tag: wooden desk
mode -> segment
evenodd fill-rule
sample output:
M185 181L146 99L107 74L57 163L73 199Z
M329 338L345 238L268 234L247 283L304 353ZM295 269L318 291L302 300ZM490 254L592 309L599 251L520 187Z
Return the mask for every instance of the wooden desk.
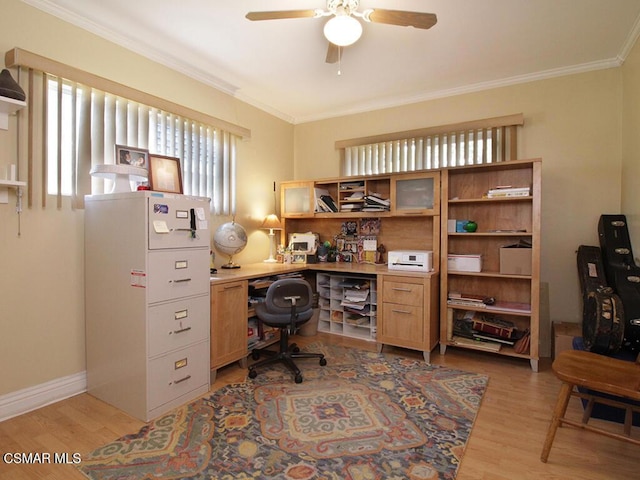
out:
M380 265L334 262L309 264L286 264L260 263L244 265L238 269L220 269L210 278L211 286L211 383L215 378L217 368L239 360L244 367L247 355L247 320L250 315L247 298L250 280L294 272L323 272L333 274L356 274L370 276L377 281L378 288L377 309L377 342L379 352L385 344L423 351L425 361L429 362L430 353L439 341L438 286L438 272L430 273L389 270L386 264ZM410 295L412 300L411 308L404 308L403 295Z

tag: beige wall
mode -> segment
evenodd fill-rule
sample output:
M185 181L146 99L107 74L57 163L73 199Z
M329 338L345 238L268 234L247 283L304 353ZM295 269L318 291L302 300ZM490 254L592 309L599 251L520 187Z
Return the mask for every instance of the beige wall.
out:
M622 211L627 217L634 254L636 258L640 258L640 42L637 42L633 50L626 60L623 69L623 80L624 84L622 100L623 137L622 148ZM636 264L640 264L640 260L636 260Z
M266 233L257 229L263 216L273 209L272 181L338 176L338 155L333 146L336 140L523 112L526 119L519 146L521 158L543 157L542 281L549 284L551 319L577 321L580 317L579 292L574 253L579 244L597 244L596 224L599 214L623 211L632 216L632 238L640 240L640 227L637 186L640 117L640 47L636 47L623 69L612 69L529 83L368 113L292 126L235 99L32 8L18 0L4 0L0 24L0 54L16 46L148 92L251 129L253 138L240 144L238 221L249 230L249 247L235 258L241 263L260 261L268 255L269 248ZM0 395L84 371L83 254L83 212L35 206L21 214L21 237L17 237L18 221L11 195L9 205L0 205L0 364ZM9 131L0 131L0 168L15 161L15 119L11 118ZM212 218L213 228L231 218ZM625 122L624 142L620 137L623 115ZM219 254L217 264L224 262Z
M40 206L40 196L36 195L36 207L26 208L20 218L22 236L18 237L18 217L15 212L15 196L11 192L9 205L0 204L0 361L0 395L84 371L85 367L83 281L83 211L72 211L66 206L58 211L52 201L45 211ZM3 0L0 18L0 53L19 47L184 105L250 129L253 137L239 145L241 163L238 174L238 211L236 219L249 232L249 247L233 259L241 263L258 262L267 257L269 250L267 232L257 229L265 215L273 210L273 181L291 179L293 174L293 126L233 98L30 7L18 0ZM7 164L16 163L15 137L17 120L12 116L9 131L0 130L0 173ZM213 229L231 217L215 217L211 222ZM25 178L27 166L21 165L20 180ZM218 254L217 266L227 260ZM39 192L40 183L33 185Z
M580 244L598 244L597 223L600 213L619 213L621 177L620 145L622 78L621 69L605 70L518 85L363 114L304 124L296 127L295 137L296 179L339 176L339 156L333 145L336 140L459 122L516 113L524 113L525 124L520 134L519 158L543 158L542 202L542 251L541 272L542 282L548 283L551 321L579 321L581 313L579 284L577 274L575 252ZM548 319L541 327L544 334L542 352L548 352Z

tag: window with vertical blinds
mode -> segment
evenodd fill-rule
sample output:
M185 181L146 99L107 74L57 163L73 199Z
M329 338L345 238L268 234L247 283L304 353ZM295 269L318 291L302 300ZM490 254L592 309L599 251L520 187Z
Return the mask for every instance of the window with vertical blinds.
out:
M237 148L237 140L250 138L251 130L187 107L19 48L15 48L5 53L6 68L17 68L19 81L27 92L27 112L23 117L24 128L19 128L19 141L27 167L28 188L26 197L28 206L33 206L36 192L33 187L36 176L41 173L41 195L42 207L46 207L54 195L58 209L62 207L63 199L71 198L71 208L82 208L85 194L104 192L105 179L91 179L90 171L95 164L115 163L115 145L147 149L153 154L177 157L181 160L184 193L196 196L206 196L212 199L212 213L235 215Z
M184 194L212 198L212 212L220 214L235 214L236 136L225 131L185 117L79 84L47 75L46 82L47 180L47 194L52 195L68 195L74 197L75 206L81 205L84 194L103 191L104 179L89 179L88 173L93 165L115 163L115 144L147 149L152 153L180 158L181 162Z
M523 115L511 115L509 116L417 130L337 142L336 146L341 152L341 176L370 175L423 170L507 161L517 159L517 127L523 125Z

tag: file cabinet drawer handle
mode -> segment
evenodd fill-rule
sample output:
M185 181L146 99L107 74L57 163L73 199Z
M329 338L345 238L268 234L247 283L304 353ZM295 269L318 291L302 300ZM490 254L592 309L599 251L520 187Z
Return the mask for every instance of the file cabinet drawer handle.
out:
M169 280L169 283L179 283L190 282L191 280L191 278L185 278L183 279Z
M175 330L171 332L169 332L170 335L173 334L183 333L188 331L191 330L192 327L187 327L177 330Z
M169 382L169 385L176 385L185 381L189 380L191 377L191 375L188 375L183 378L175 381L173 382Z

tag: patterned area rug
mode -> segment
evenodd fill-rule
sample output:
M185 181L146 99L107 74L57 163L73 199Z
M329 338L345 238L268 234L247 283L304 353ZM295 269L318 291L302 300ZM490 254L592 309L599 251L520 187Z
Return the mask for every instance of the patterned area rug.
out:
M485 376L427 364L422 361L316 343L308 347L308 351L323 351L329 364L321 368L316 360L299 360L305 382L295 385L290 373L282 366L260 371L256 379L222 388L210 396L178 409L148 424L137 433L123 437L85 456L78 468L89 478L95 480L134 480L157 478L168 479L227 480L236 479L331 480L454 479L488 380Z

